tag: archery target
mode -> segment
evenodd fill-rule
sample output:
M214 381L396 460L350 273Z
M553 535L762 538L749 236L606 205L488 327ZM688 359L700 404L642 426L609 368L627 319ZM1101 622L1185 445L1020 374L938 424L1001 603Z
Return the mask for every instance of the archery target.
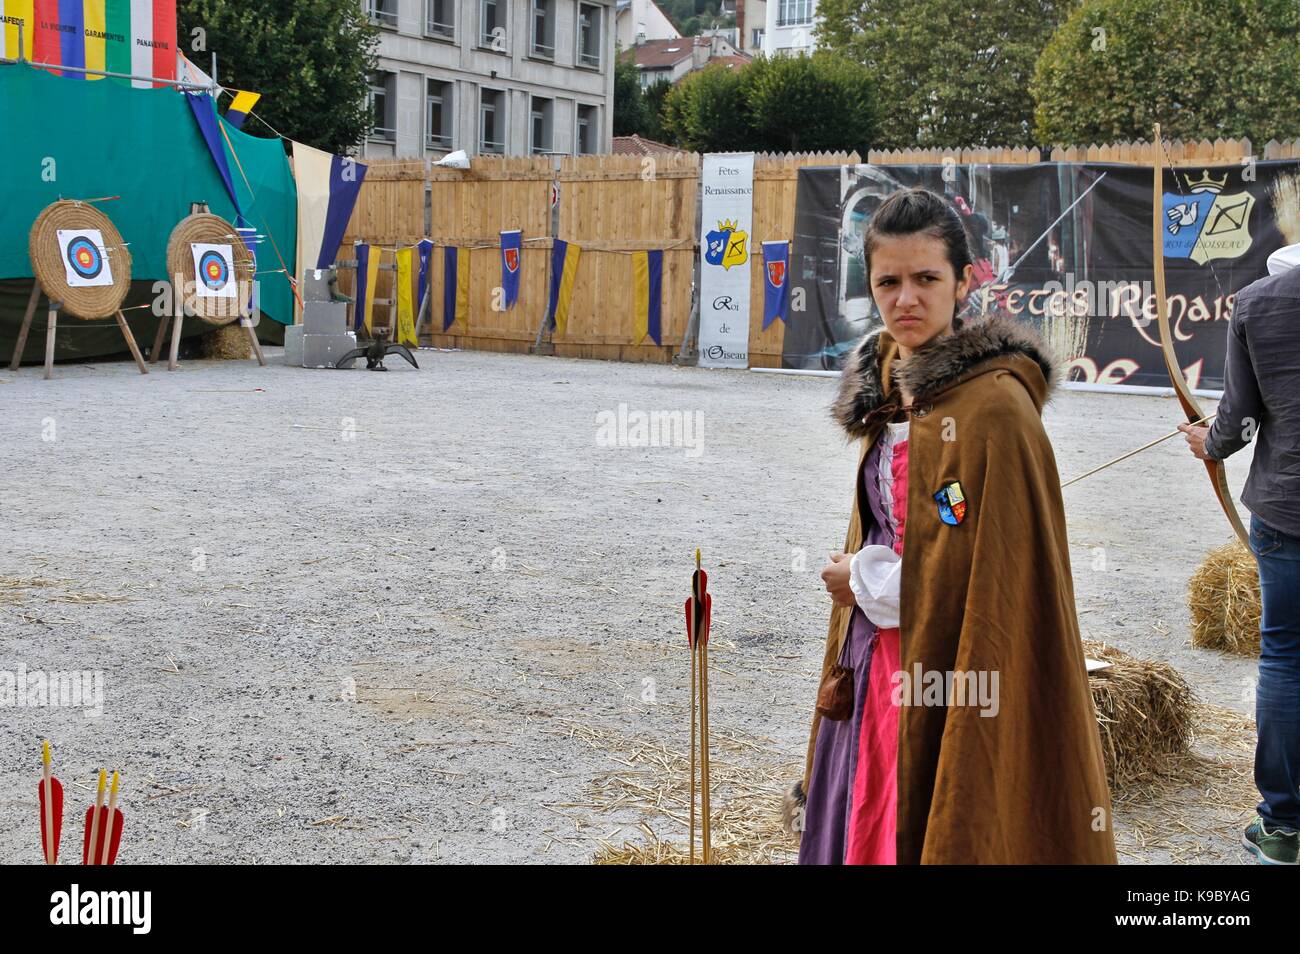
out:
M101 231L97 229L61 229L56 231L68 287L82 287L113 286L113 281L110 264Z
M195 295L200 298L237 298L237 286L233 264L233 250L230 244L191 243L191 249L195 270Z

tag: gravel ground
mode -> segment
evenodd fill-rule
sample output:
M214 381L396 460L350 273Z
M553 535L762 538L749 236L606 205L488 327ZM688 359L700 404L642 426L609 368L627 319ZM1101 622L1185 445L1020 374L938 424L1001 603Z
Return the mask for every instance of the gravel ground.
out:
M711 721L714 735L746 740L777 776L801 762L829 610L817 571L843 540L856 458L826 415L834 380L468 352L421 351L419 372L391 358L389 374L292 370L269 348L269 363L193 361L140 378L130 363L62 364L48 383L37 368L0 372L4 529L0 579L37 581L0 592L0 670L101 672L102 715L73 706L0 708L8 744L0 749L0 862L40 860L34 797L41 738L51 738L72 826L92 797L90 782L99 765L122 768L127 826L121 862L589 862L599 839L636 841L642 812L594 806L588 784L619 766L617 751L583 739L658 740L674 751L687 750L687 656L681 616L695 546L702 546L715 600ZM1231 536L1206 479L1178 438L1065 490L1080 618L1086 635L1180 669L1203 701L1249 714L1255 663L1189 647L1185 583L1205 552ZM1045 413L1063 476L1072 476L1174 428L1178 405L1168 399L1061 392ZM617 419L620 403L636 413L681 411L700 427L674 446L629 446L605 440L601 411ZM1231 840L1208 840L1195 860L1238 863L1245 857ZM1125 860L1170 861L1167 851L1132 847ZM1248 451L1229 466L1234 493L1247 473ZM660 819L651 826L667 840L684 834ZM1197 841L1198 818L1181 818Z

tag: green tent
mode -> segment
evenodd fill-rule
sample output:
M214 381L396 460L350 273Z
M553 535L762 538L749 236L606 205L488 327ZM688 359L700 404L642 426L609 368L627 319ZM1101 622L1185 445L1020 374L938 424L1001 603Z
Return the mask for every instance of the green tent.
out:
M22 64L0 64L0 275L0 364L8 363L32 285L27 235L42 208L61 198L120 197L97 205L111 218L131 250L133 283L125 307L147 304L155 299L154 282L167 279L166 246L173 227L190 213L191 202L205 202L214 213L234 222L236 211L184 94L173 88L138 89L113 79L66 78ZM291 275L296 255L296 189L281 140L250 136L218 118L224 133L222 145L245 219L265 237L257 249L262 317L258 330L265 341L282 339L281 325L293 322ZM113 318L98 321L64 320L59 323L56 358L82 358L121 353L126 349ZM151 344L158 322L149 309L126 310L130 325L142 347ZM45 303L42 299L23 357L30 362L43 360ZM198 321L186 322L187 336L207 330ZM205 96L202 106L216 110L213 101Z

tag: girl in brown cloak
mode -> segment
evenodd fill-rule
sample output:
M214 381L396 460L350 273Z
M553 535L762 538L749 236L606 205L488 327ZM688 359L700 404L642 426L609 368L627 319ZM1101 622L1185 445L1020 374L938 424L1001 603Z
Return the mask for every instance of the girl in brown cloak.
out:
M955 313L970 289L972 268L966 234L956 212L934 193L915 188L894 194L873 214L864 243L869 286L885 326L858 343L843 371L833 417L862 446L845 552L833 555L823 574L833 606L803 779L785 797L790 826L801 833L800 863L1115 863L1111 805L1076 616L1060 481L1040 414L1058 375L1047 348L1030 329L1002 317L964 324Z

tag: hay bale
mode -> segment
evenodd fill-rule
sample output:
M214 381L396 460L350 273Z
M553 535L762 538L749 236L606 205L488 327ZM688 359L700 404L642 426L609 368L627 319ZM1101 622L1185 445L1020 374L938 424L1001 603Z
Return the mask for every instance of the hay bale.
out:
M200 338L203 357L209 359L232 360L246 360L251 358L251 344L246 329L236 322L215 329L204 334Z
M1261 598L1257 564L1251 551L1237 539L1210 552L1190 579L1188 584L1193 646L1257 657L1260 651Z
M1088 658L1105 661L1112 665L1089 674L1089 682L1099 723L1108 779L1113 790L1167 770L1172 759L1187 752L1191 736L1192 714L1191 689L1185 680L1170 664L1138 659L1102 643L1084 640L1084 649Z

